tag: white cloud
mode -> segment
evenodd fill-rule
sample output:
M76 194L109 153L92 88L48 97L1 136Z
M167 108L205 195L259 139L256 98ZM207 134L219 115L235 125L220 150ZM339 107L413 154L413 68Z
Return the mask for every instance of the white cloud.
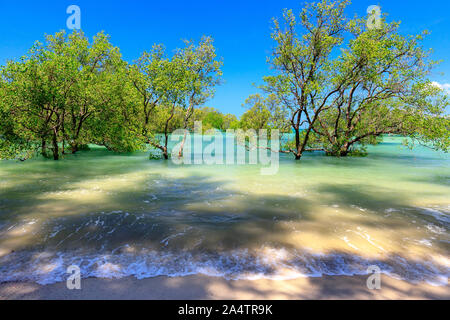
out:
M432 82L433 85L436 86L441 89L445 91L450 94L450 83L446 83L442 84L438 82Z

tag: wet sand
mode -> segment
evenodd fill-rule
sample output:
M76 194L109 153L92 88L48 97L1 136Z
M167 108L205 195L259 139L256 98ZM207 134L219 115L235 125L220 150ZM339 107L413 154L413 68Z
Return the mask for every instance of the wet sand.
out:
M327 276L315 278L300 278L292 280L225 280L224 278L195 275L184 277L158 277L139 280L133 277L118 279L104 279L96 278L82 279L81 290L67 290L65 282L48 285L39 285L35 283L20 282L0 284L0 300L13 299L72 300L84 299L91 300L108 300L112 299L131 300L196 300L227 299L234 300L257 299L264 300L293 299L297 300L326 299L450 299L450 293L449 286L434 286L424 283L413 284L388 277L383 275L381 279L381 290L369 290L366 285L367 276Z

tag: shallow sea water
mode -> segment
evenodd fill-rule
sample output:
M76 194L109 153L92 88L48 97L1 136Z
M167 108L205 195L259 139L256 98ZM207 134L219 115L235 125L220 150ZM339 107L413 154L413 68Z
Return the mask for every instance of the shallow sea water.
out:
M401 146L401 138L387 137L382 144L370 148L368 158L331 158L318 153L306 155L299 163L286 155L281 155L279 172L275 175L261 175L259 165L176 165L171 162L149 160L146 153L119 155L98 148L68 156L62 161L39 159L24 162L0 161L0 282L27 280L45 284L66 280L69 265L79 265L83 277L117 277L132 276L143 278L161 275L175 276L205 274L235 279L286 279L309 276L366 274L368 266L377 265L386 274L412 282L425 281L438 285L447 285L450 272L450 157L422 147L409 150Z

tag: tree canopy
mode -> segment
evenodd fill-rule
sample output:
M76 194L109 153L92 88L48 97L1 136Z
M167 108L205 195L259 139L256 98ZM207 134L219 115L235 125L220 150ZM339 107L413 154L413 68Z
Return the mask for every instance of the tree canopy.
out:
M449 118L445 111L448 101L443 91L432 84L428 77L437 62L430 59L431 52L423 49L422 41L428 32L415 36L404 36L399 33L400 22L387 23L385 15L378 28L367 28L367 17L346 18L345 9L350 1L322 1L305 5L297 17L291 9L284 12L282 22L275 18L272 37L275 42L275 47L269 62L275 74L264 78L263 91L277 98L286 115L285 122L289 124L295 135L295 140L284 147L284 151L291 153L299 160L306 151L322 150L331 155L345 156L352 152L360 153L366 144L376 144L380 135L393 133L403 135L428 146L447 151L449 147Z

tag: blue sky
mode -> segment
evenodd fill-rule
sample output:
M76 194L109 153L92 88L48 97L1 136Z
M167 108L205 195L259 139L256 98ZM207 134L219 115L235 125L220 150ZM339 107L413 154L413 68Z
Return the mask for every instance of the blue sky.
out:
M261 78L270 72L266 60L274 44L270 38L272 18L281 16L283 8L290 8L298 12L306 1L279 0L275 1L262 0L256 1L236 0L184 1L134 0L122 1L104 0L90 1L66 0L30 1L12 1L0 0L0 64L4 64L7 59L17 58L26 53L35 40L42 40L45 34L51 34L66 28L66 8L73 3L81 8L82 28L89 37L102 30L111 35L112 44L120 47L124 58L130 62L137 58L143 50L150 49L153 43L164 43L169 51L183 45L182 39L198 40L202 35L211 35L214 39L219 55L223 57L224 84L217 88L216 96L206 104L227 113L242 114L244 110L241 105L248 96L259 91L252 84L261 84ZM445 61L435 70L432 79L450 90L450 1L444 0L354 0L348 10L349 14L365 15L367 7L374 4L380 5L383 12L389 13L389 20L402 20L401 33L414 34L426 29L431 30L432 34L425 43L426 47L435 49L434 59Z

